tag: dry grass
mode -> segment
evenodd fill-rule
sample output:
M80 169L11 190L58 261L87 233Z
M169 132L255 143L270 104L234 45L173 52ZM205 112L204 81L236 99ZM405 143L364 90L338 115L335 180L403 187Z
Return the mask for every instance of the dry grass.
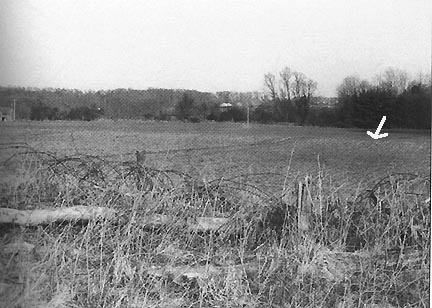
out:
M413 137L416 143L400 140L399 150L395 141L373 145L375 152L358 152L367 142L354 133L354 141L346 138L331 140L329 132L327 143L322 143L322 136L312 137L296 148L291 158L291 148L280 144L260 155L263 149L250 148L242 153L242 159L224 152L206 152L192 155L178 154L168 161L152 159L152 155L137 160L133 147L130 154L122 157L80 155L82 139L71 150L65 147L54 155L42 154L23 147L5 150L5 154L19 153L2 166L3 180L1 185L2 207L21 209L63 207L78 205L107 207L117 211L122 221L108 219L88 222L67 222L36 227L2 226L0 301L4 307L429 307L430 229L430 177L410 173L386 177L392 170L383 166L389 162L368 163L369 170L384 170L381 181L366 181L368 190L360 184L359 189L343 190L334 178L347 166L329 170L335 163L329 155L345 148L345 162L354 162L364 155L378 159L377 153L383 153L394 162L406 161L409 167L414 154L399 151L410 148L418 155L428 143L421 137ZM193 219L202 216L230 218L229 226L216 232L192 232L183 224L184 218ZM140 218L154 214L165 214L173 217L172 224L149 228L139 224ZM259 130L253 138L234 133L218 143L234 145L240 140L255 142L269 138ZM299 187L302 187L300 206L311 209L305 225L299 228ZM59 132L61 128L51 123L30 124ZM418 161L426 158L417 156L417 171L427 170L428 166ZM90 123L85 129L90 130L106 123ZM191 165L175 169L189 157ZM211 160L222 161L226 160L222 166L210 165ZM179 138L189 139L186 132L179 129ZM316 152L319 148L321 168L317 167ZM297 175L314 167L307 177ZM163 145L171 149L184 147L171 144ZM210 141L201 143L202 147L215 145ZM309 166L304 171L298 166L302 163ZM154 147L147 151L159 151L162 146ZM51 139L49 132L39 138ZM352 177L350 187L354 187L357 181ZM55 147L48 142L43 150ZM164 140L162 131L155 139ZM276 160L282 157L283 169ZM306 127L303 135L312 134ZM275 133L275 140L284 135Z

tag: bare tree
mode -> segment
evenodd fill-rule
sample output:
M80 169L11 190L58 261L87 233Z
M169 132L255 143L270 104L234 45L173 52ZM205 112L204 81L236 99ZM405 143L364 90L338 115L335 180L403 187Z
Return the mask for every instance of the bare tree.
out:
M303 73L295 71L292 74L294 78L292 86L292 92L294 97L301 97L306 95L306 77Z
M281 96L285 98L289 101L290 101L291 97L291 81L292 73L290 68L289 67L285 67L280 73L282 87L281 90Z
M267 73L264 77L265 84L272 100L276 100L278 97L277 91L276 88L276 79L275 75L271 73Z
M306 94L307 98L309 98L313 95L317 88L317 82L311 79L307 79L306 82Z
M358 86L358 89L359 93L364 93L371 89L372 87L372 86L369 81L365 80L362 80Z
M307 78L305 74L296 71L292 71L289 67L284 67L279 73L279 84L277 84L275 75L269 73L264 76L265 86L273 102L272 109L274 120L279 121L292 121L299 120L300 123L304 124L309 112L311 97L317 89L317 83L311 79ZM279 85L279 89L275 88Z
M376 77L377 81L379 87L390 90L394 91L399 94L406 90L409 84L409 80L407 72L400 69L392 68L388 68L381 74Z
M431 87L429 86L432 86L431 77L431 73L427 73L425 74L421 72L417 74L417 77L415 81L418 85L418 83Z
M360 86L362 83L361 79L358 76L354 75L353 76L349 76L344 78L342 82L338 87L337 90L338 96L350 96L359 94L360 90Z

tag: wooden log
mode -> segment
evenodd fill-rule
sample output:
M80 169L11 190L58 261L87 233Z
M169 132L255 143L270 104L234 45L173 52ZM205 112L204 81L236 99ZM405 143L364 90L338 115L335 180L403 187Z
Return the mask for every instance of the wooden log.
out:
M210 217L201 217L185 219L179 218L174 216L170 216L161 214L154 214L137 218L137 224L147 227L156 227L173 225L174 224L187 226L188 230L194 232L203 232L216 231L221 229L229 220L228 218Z
M111 208L82 206L73 206L75 207L52 208L29 210L19 210L7 208L0 208L0 224L15 224L25 226L32 226L43 225L65 221L86 221L109 218L119 222L119 217L118 212ZM192 219L184 219L161 214L154 214L137 218L137 224L146 227L168 226L174 223L184 224L190 231L197 232L201 232L216 231L229 221L229 218L206 217L199 217ZM122 222L125 223L124 219Z
M85 221L115 217L115 211L112 209L101 207L73 206L75 207L69 207L46 209L23 210L19 210L7 208L0 208L0 223L5 224L16 224L24 226L33 226L50 224L52 223L66 221Z
M239 278L243 277L246 272L251 273L256 273L258 270L258 263L249 263L247 264L243 264L228 266L216 266L211 264L207 265L199 266L152 266L146 270L147 274L156 277L162 277L166 278L170 277L175 282L180 281L182 277L189 279L196 279L200 280L223 275L229 273L232 278L235 277Z
M208 217L199 217L195 220L189 220L188 223L189 230L194 231L216 231L221 229L221 227L225 225L229 220L228 218Z
M398 264L402 268L408 266L412 266L407 272L413 274L422 275L427 268L422 268L421 264L422 260L420 251L415 250L411 251L407 251L403 258L396 255L392 257L383 252L378 255L373 255L369 252L354 252L332 251L325 247L320 247L314 253L314 257L310 260L301 264L297 269L297 274L300 276L308 275L323 278L328 281L335 282L340 282L349 279L356 279L353 275L364 270L364 266L377 266L373 264L378 264L384 268L391 269ZM184 265L174 266L170 265L162 266L151 266L145 270L149 276L171 278L174 282L179 281L182 277L199 280L228 274L232 277L242 278L245 274L252 276L260 272L264 263L254 259L242 264L228 265L224 265L218 266L213 264L188 266ZM287 266L282 262L277 261L265 270L275 269L279 266Z

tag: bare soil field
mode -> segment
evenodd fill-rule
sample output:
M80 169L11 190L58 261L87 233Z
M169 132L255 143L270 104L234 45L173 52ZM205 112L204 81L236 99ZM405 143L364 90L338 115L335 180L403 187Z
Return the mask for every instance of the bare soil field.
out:
M284 125L265 125L253 124L247 128L244 124L228 123L199 123L120 121L101 120L93 122L70 122L64 121L42 122L11 122L1 123L0 144L25 142L35 149L64 155L76 153L96 155L109 159L132 159L137 151L149 152L146 158L148 163L172 167L208 178L235 175L239 173L275 172L284 174L290 163L290 176L318 173L319 169L339 185L366 183L372 182L393 173L411 173L425 175L430 175L431 140L429 131L392 131L386 139L372 140L364 130L311 127L296 127ZM8 155L8 151L3 151L2 158Z
M373 141L364 130L253 124L246 128L245 124L120 121L99 120L92 122L0 122L0 204L0 307L388 307L429 307L430 230L430 174L431 146L430 131L390 131L387 138Z

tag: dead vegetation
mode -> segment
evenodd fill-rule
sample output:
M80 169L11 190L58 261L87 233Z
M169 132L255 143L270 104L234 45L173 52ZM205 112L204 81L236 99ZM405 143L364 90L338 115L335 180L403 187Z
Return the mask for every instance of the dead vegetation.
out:
M133 161L110 161L97 156L82 155L62 156L40 152L21 144L13 145L15 153L3 163L3 170L10 169L1 186L0 227L2 231L0 256L1 264L0 301L6 307L412 307L429 307L430 227L430 178L409 174L397 174L385 177L367 190L343 197L329 184L320 172L315 176L306 176L280 186L279 191L264 189L256 179L281 175L273 174L248 174L205 182L185 173L151 167L137 154Z

